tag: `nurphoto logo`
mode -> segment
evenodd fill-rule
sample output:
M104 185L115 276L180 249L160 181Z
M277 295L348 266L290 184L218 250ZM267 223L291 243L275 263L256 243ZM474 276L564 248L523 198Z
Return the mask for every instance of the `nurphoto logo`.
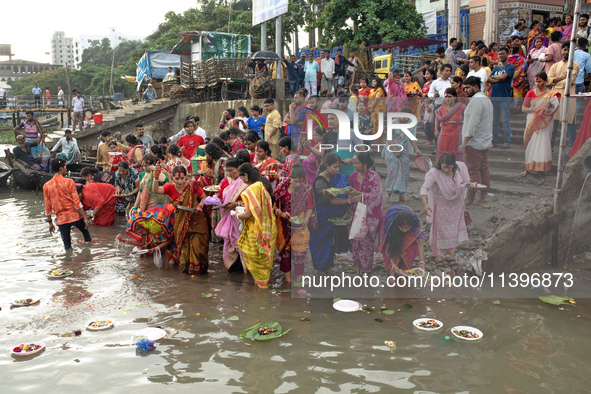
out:
M336 109L322 109L321 113L335 115L338 121L338 130L332 130L338 133L339 144L320 144L320 150L351 151L357 152L366 151L373 149L380 153L384 148L391 152L402 152L404 148L401 144L374 143L364 143L381 139L384 132L384 113L378 113L378 128L376 134L362 134L359 129L359 113L355 112L353 116L353 122L351 122L347 114L340 110ZM404 112L388 112L386 115L386 141L392 141L395 133L397 134L404 133L411 141L417 141L416 137L410 130L418 124L417 118L412 114ZM308 118L307 132L307 136L310 141L313 137L313 120ZM399 122L404 119L406 122Z

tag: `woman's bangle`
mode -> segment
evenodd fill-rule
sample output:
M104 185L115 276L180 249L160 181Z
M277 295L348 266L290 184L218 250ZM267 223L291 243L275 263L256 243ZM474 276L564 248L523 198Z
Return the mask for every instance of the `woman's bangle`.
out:
M351 197L348 197L348 203L351 204Z

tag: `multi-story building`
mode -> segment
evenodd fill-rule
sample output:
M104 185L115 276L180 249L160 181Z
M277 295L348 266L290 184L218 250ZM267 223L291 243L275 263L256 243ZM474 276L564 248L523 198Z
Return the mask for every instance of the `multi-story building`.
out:
M115 28L109 28L109 31L107 35L90 35L84 34L77 37L74 41L74 66L79 69L79 65L82 60L82 54L84 50L91 47L93 41L97 41L100 43L104 38L108 38L113 49L123 42L134 40L141 40L144 38L137 36L124 35Z
M74 56L73 39L71 38L65 37L65 33L62 31L55 31L51 39L51 50L52 64L57 64L63 66L69 65L71 68L74 64Z

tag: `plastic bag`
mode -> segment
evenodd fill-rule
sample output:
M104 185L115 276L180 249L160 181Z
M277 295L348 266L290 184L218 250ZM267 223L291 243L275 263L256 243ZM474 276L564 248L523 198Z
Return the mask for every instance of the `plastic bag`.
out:
M367 218L367 206L360 202L357 206L352 223L351 228L349 235L349 240L361 240L365 239L368 233Z
M156 268L161 269L163 265L162 257L159 247L155 248L154 255L153 254L154 264L158 267Z

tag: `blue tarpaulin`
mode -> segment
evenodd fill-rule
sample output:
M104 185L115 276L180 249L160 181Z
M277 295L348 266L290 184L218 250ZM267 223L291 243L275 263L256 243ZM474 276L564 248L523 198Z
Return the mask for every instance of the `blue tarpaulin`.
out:
M142 81L153 79L163 79L168 72L168 67L176 68L180 68L181 64L180 55L171 53L171 51L153 51L147 51L138 62L136 72L136 78L138 85L138 91Z

